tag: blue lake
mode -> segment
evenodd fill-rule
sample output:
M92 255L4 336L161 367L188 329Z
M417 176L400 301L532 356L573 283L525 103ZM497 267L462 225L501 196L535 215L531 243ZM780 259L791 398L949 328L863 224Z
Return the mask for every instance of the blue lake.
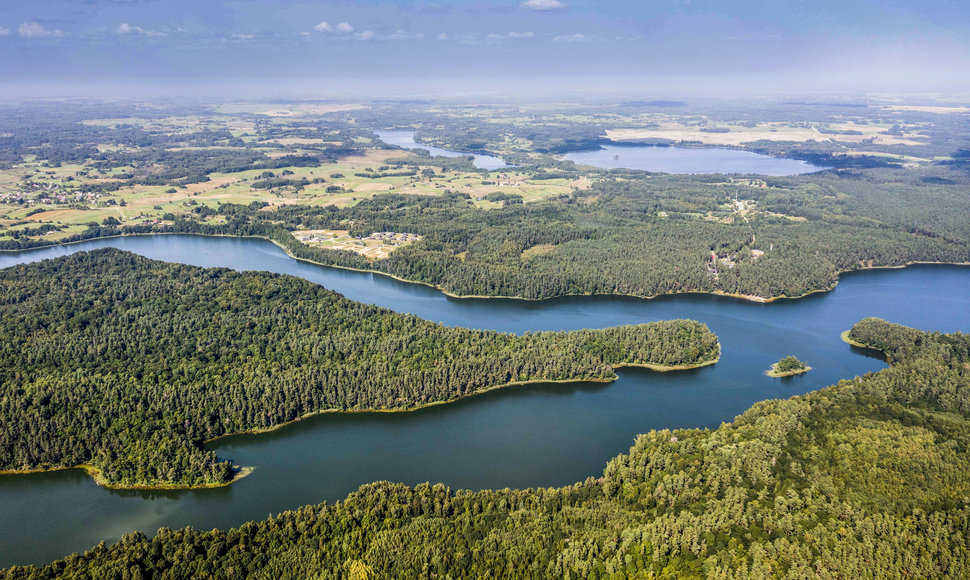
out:
M375 131L380 139L387 144L409 149L423 149L428 151L431 156L456 157L474 156L473 163L478 169L493 170L503 169L511 166L498 157L478 154L459 152L414 142L414 131L396 130Z

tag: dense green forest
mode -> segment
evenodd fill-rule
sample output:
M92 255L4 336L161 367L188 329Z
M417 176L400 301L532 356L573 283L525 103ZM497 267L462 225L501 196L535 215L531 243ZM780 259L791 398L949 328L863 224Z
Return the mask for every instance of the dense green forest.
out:
M538 299L570 294L628 294L641 296L694 291L747 295L757 297L797 296L832 287L841 272L872 266L897 266L915 261L970 262L970 202L958 186L923 182L926 175L883 169L847 176L769 179L770 187L743 185L728 177L633 175L597 181L591 188L546 201L481 209L466 194L451 193L435 196L382 194L345 208L292 205L270 207L261 202L245 205L196 206L184 215L170 215L171 223L151 225L98 225L64 241L131 233L176 232L263 236L274 240L295 256L330 265L374 270L437 286L456 295L514 296ZM366 236L375 231L417 232L423 240L394 251L387 259L371 260L352 252L304 246L291 235L294 229L349 229L353 235ZM21 238L1 243L9 249L46 244ZM756 211L731 210L735 195Z
M849 335L854 341L884 349L890 368L801 396L761 402L721 428L652 431L639 437L630 452L610 461L602 476L559 489L453 491L441 485L406 486L385 481L363 486L341 503L309 506L226 531L162 530L152 539L137 531L111 547L103 545L43 567L14 568L5 573L7 578L149 578L528 577L593 578L614 577L803 578L968 577L970 564L970 336L920 332L873 318L858 322Z
M0 469L15 470L93 464L107 483L124 486L213 484L231 480L233 467L202 445L204 440L234 432L272 428L315 411L327 410L407 409L450 400L515 381L611 380L615 365L691 366L713 362L720 355L717 339L703 323L681 320L598 330L529 333L524 336L447 327L346 299L338 294L298 278L265 273L241 273L158 262L109 248L0 270Z
M730 177L639 175L618 176L596 182L591 188L546 201L481 210L465 194L451 193L435 196L384 194L346 208L223 204L216 209L201 206L187 216L171 216L174 224L130 230L267 236L285 247L292 255L326 264L374 270L437 286L456 295L513 296L538 299L570 294L627 294L643 296L682 292L717 292L766 298L799 295L832 287L841 272L872 266L897 266L916 261L970 262L970 201L952 185L926 184L921 177L904 171L876 170L856 175L769 179L769 187L740 184ZM353 252L307 247L292 237L292 229L345 229L362 236L381 231L417 232L423 240L395 251L386 260L370 260ZM93 227L81 238L126 233L124 227ZM744 211L733 210L735 197L745 200ZM215 215L223 219L218 224L205 221Z

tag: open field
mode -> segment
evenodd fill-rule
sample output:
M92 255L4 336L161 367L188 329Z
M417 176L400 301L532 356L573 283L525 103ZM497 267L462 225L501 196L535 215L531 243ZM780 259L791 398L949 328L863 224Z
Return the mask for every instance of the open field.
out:
M909 105L892 105L884 107L885 109L893 111L905 111L924 112L940 114L963 113L970 113L970 107L966 106L931 106Z
M349 103L345 104L329 103L303 103L284 106L270 103L231 103L215 106L214 110L219 113L226 114L236 114L247 113L263 115L271 117L289 117L322 115L330 113L350 111L365 108L363 104Z
M673 122L665 122L654 128L626 128L607 130L606 137L614 141L634 141L652 139L664 139L677 142L686 141L700 142L706 145L739 146L744 144L763 140L804 142L812 140L817 141L830 141L853 144L868 143L883 145L919 145L925 142L925 138L919 135L904 132L902 136L886 134L893 126L872 124L858 125L852 122L828 124L824 127L811 126L807 127L778 123L760 123L753 127L717 123L715 128L705 124L691 126ZM715 132L703 131L717 128L719 131L727 128L728 132Z
M578 168L560 160L559 153L606 136L619 141L658 139L735 147L760 140L759 149L785 142L769 153L784 156L795 149L838 167L884 164L925 172L929 182L951 179L932 175L961 159L955 139L959 116L927 113L961 113L968 107L931 107L901 103L837 109L797 108L789 121L768 110L660 109L628 103L618 107L574 103L393 105L377 103L262 103L256 102L167 109L163 107L103 107L95 117L84 109L64 125L62 150L56 136L21 149L0 168L0 240L50 241L80 233L90 224L126 225L168 223L178 216L211 224L229 219L218 210L222 204L267 204L269 208L299 205L350 208L379 195L460 195L480 209L495 210L511 205L543 203L558 198L584 206L594 206L606 200L597 190L605 180L641 187L639 180L619 173ZM489 172L474 170L462 159L430 159L376 142L373 131L391 127L414 129L423 142L462 151L478 151L502 156L516 166ZM727 205L724 197L698 207L692 202L657 208L649 213L665 220L675 217L727 225L754 217ZM758 203L758 215L800 224L827 214L800 203ZM791 190L760 183L736 183L736 187L765 189L746 196L748 200L789 196ZM945 140L945 145L929 143L929 135ZM713 189L703 195L722 196Z
M43 200L0 204L0 217L14 223L25 220L34 226L47 223L66 227L64 231L43 233L45 239L55 240L82 231L82 226L112 218L128 225L161 219L164 214L187 212L200 205L216 209L222 203L248 204L262 201L272 206L299 204L348 206L382 193L433 195L455 192L467 194L482 208L500 207L501 203L487 201L484 196L496 192L520 196L527 203L567 193L576 188L586 188L591 183L586 178L576 179L530 180L528 175L512 170L490 173L449 170L431 167L432 174L421 173L428 168L415 154L398 150L364 149L361 154L345 156L335 162L309 167L290 166L276 169L270 173L301 184L267 188L253 187L266 172L258 169L209 174L206 180L182 185L128 185L78 201L72 192L88 187L115 182L132 173L135 168L122 166L99 171L88 164L65 164L58 167L43 166L37 162L25 162L0 171L0 193L28 192L27 198L43 196ZM313 145L317 140L297 138L266 140L268 157L292 155L292 147ZM395 169L386 166L390 159L414 160L413 175L405 175L408 165ZM169 150L206 153L207 147L182 147ZM18 228L6 227L4 231L8 233ZM380 176L382 172L402 174ZM111 123L127 121L112 118Z

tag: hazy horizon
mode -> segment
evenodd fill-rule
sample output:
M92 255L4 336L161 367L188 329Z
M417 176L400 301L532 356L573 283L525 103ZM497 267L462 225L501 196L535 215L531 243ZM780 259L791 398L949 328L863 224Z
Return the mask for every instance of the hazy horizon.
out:
M0 71L4 98L186 96L190 97L291 98L494 95L611 94L714 97L759 94L970 94L970 6L939 0L925 2L820 0L808 6L793 2L681 0L645 3L532 0L477 2L357 1L325 2L237 0L217 3L151 0L49 0L0 7Z

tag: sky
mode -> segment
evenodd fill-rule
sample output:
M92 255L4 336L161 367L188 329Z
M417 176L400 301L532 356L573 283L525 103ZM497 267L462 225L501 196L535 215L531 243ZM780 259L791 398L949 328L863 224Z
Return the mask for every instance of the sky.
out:
M379 96L421 96L481 93L515 95L580 93L721 96L748 92L887 93L970 93L970 2L963 0L649 0L635 1L545 0L437 1L157 0L0 0L0 94L30 97L70 95L111 96L219 96L242 95L285 97L374 95Z

